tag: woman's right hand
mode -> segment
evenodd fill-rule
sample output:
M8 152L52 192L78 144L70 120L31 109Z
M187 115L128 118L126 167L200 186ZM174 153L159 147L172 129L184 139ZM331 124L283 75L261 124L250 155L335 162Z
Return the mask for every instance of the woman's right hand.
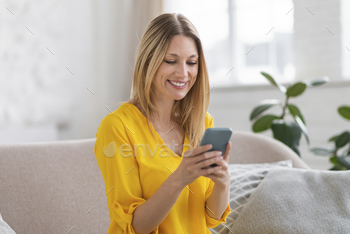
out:
M222 155L221 151L215 151L205 152L212 148L212 144L206 144L208 145L199 146L193 149L189 150L184 153L183 158L179 166L174 173L177 177L178 182L184 187L191 183L201 176L205 176L217 171L222 167L218 166L212 167L210 165L223 159L221 155Z

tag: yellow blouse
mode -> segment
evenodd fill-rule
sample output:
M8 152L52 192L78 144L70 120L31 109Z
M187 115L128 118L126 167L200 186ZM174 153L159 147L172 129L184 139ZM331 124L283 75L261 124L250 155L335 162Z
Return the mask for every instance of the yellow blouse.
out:
M164 147L158 146L148 127L146 118L135 105L128 103L123 103L118 109L105 116L101 122L96 135L96 141L94 151L100 169L105 182L105 188L111 221L107 234L135 233L132 224L134 210L152 196L171 173L175 171L180 164L187 147L183 147L181 158L166 146L152 125L155 136ZM164 220L152 233L167 234L211 233L209 229L217 226L225 221L231 210L229 203L220 220L213 219L206 213L205 204L213 189L214 183L210 178L200 176L193 182L183 189L178 199ZM214 127L213 119L208 112L205 119L205 128ZM186 131L184 145L189 144Z

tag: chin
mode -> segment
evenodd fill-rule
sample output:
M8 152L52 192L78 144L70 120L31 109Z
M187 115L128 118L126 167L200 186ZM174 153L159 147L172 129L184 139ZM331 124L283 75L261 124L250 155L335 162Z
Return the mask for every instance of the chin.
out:
M184 98L186 97L184 96L180 98L175 98L175 100L179 101L183 99Z
M175 100L179 100L177 101L184 99L182 98L186 98L184 97L188 94L187 93L184 95L175 95L171 97Z

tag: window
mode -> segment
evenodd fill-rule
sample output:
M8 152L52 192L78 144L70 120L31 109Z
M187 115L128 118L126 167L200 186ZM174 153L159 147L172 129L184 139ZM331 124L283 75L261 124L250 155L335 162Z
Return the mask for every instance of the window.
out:
M293 4L292 0L221 0L217 1L203 0L193 0L189 1L181 0L164 0L164 12L170 12L183 13L195 25L200 35L203 45L209 72L210 80L212 86L217 86L229 84L257 84L266 82L264 78L260 75L261 70L273 74L276 79L285 82L294 79L295 72L292 49L293 41Z

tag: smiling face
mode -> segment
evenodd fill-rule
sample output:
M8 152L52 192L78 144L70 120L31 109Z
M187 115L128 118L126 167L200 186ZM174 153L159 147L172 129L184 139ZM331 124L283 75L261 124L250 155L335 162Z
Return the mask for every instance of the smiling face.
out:
M177 35L172 38L170 42L163 60L156 73L153 82L155 88L154 92L157 100L164 102L170 102L183 99L189 91L195 82L198 71L198 51L194 39L181 35Z

